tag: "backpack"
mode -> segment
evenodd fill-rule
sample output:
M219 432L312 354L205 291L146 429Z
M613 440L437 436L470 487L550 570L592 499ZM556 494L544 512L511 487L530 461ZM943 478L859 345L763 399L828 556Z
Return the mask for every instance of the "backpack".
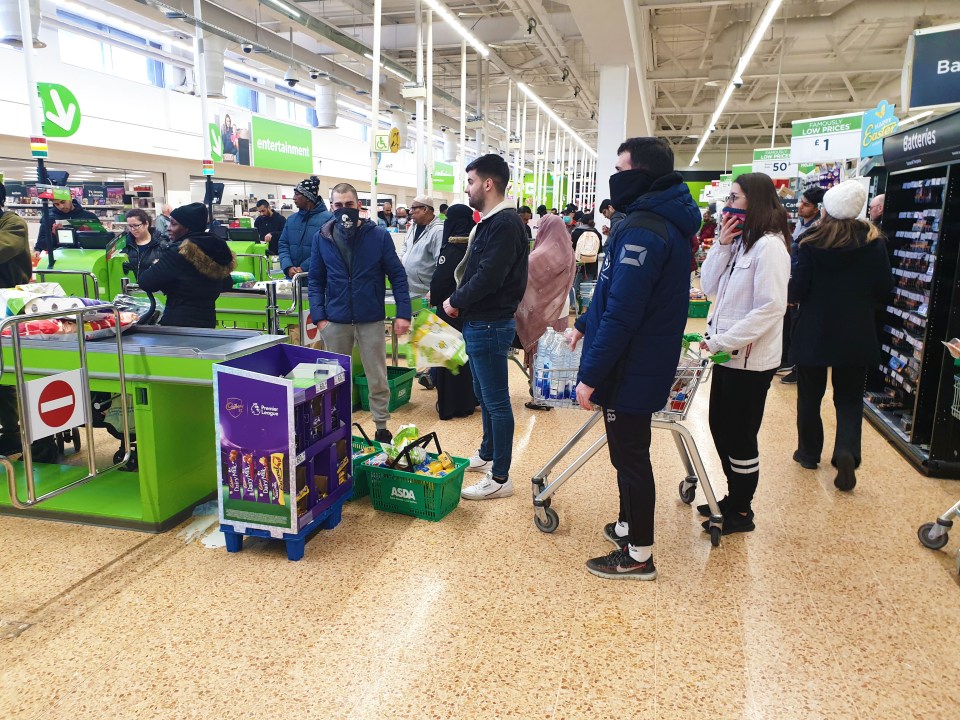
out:
M601 243L601 236L596 230L590 229L586 229L580 235L577 241L575 252L576 261L585 264L596 263Z

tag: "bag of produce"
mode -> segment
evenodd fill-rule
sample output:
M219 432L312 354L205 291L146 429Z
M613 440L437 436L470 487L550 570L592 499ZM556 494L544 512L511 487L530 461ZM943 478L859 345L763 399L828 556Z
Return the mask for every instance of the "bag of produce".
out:
M432 367L443 367L456 374L468 360L462 334L453 327L428 310L422 310L414 317L411 343L414 349L416 370L420 371Z

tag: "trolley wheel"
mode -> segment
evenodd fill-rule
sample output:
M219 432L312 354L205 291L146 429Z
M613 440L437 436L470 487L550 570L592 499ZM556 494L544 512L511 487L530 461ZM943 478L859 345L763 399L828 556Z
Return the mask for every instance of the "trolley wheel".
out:
M713 547L719 547L720 541L722 531L720 527L710 527L710 537L711 543Z
M918 529L918 537L922 545L930 549L937 550L942 548L948 543L948 532L944 532L943 534L935 537L931 534L933 530L938 527L936 523L926 523Z
M125 454L125 450L122 446L114 453L113 460L114 464L119 463L123 460Z
M64 437L62 433L58 433L58 434L54 436L54 441L58 451L58 455L63 456L65 453L65 442Z
M681 481L679 485L679 494L680 498L685 504L690 505L695 498L696 492L696 486L692 485L688 485L687 481Z
M549 507L543 508L546 520L541 520L538 514L534 513L534 521L536 526L541 532L548 533L554 532L559 527L559 517L556 511Z

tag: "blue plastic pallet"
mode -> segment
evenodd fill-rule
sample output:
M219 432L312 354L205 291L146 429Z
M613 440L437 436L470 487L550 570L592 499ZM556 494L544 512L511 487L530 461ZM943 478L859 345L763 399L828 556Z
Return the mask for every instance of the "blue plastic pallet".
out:
M237 532L231 525L221 525L220 530L225 534L227 552L234 553L242 550L244 536L260 537L270 539L279 539L285 542L288 561L300 561L304 555L306 541L309 535L318 529L330 530L334 528L341 522L342 508L347 499L346 497L334 503L314 519L311 523L295 534L284 533L281 538L273 538L268 531L257 529L248 529L242 532Z

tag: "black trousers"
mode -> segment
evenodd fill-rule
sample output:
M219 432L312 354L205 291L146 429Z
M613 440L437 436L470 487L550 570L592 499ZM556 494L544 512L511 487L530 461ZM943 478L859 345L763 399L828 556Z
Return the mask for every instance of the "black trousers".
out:
M850 452L858 467L861 461L861 447L863 398L868 370L867 366L838 366L831 368L834 407L836 412L836 431L833 455L833 461L839 452ZM819 463L824 443L824 431L820 413L821 403L825 393L828 367L798 366L798 393L797 408L798 450L803 459Z
M775 369L764 371L743 370L716 365L713 369L710 397L709 422L712 435L728 484L729 509L738 512L749 512L759 480L760 461L758 445L758 434L762 422L767 394Z
M15 435L19 435L19 419L17 407L16 391L14 387L8 386L0 386L0 427L4 433L9 433Z
M653 471L650 456L651 430L651 414L633 414L604 409L604 420L611 461L617 472L620 500L619 520L629 524L628 540L632 545L649 546L654 544L654 516L656 495Z
M794 307L788 307L785 313L782 338L782 355L780 365L782 367L790 367L792 364L790 360L790 350L792 338L792 329L795 322L795 317L797 309Z

